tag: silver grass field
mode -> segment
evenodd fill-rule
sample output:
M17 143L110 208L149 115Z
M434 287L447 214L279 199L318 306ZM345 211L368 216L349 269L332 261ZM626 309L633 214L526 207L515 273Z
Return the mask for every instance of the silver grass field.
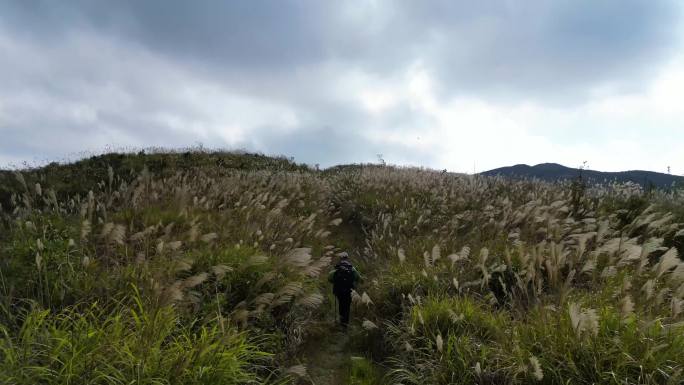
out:
M149 168L150 155L134 155L133 167L102 165L95 177L75 180L80 193L70 188L68 179L52 187L49 176L39 169L4 174L2 181L11 191L0 212L0 384L312 384L304 345L331 328L333 299L325 278L339 251L349 251L365 278L353 296L351 343L361 357L351 357L348 384L683 384L684 380L684 196L681 191L645 191L636 185L585 186L575 182L551 183L442 173L422 169L367 165L332 168L324 171L281 165L286 160L267 160L240 168L200 161L191 167Z

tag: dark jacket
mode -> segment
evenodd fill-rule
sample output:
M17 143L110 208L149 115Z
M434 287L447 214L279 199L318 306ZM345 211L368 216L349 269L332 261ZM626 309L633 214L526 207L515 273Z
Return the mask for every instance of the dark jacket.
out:
M361 275L356 268L352 265L352 289L356 288L356 285L362 280L362 276ZM328 281L333 284L334 284L334 277L335 273L337 270L337 266L336 264L335 268L330 271L328 275ZM351 266L351 262L346 262L349 263Z

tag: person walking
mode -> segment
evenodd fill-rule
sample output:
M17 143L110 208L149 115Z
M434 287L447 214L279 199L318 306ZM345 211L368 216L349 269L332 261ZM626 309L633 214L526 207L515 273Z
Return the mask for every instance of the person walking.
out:
M342 252L338 254L340 259L328 276L328 281L333 284L333 293L336 297L339 305L339 310L340 324L345 330L349 322L351 301L351 293L361 279L361 275L352 264L350 260L347 252Z

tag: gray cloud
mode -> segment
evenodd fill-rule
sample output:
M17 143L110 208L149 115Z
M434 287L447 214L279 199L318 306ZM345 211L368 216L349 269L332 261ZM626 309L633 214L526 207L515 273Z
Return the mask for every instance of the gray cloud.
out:
M680 11L676 2L628 0L553 2L542 1L512 2L508 1L474 2L441 0L426 2L375 2L343 3L294 0L290 1L212 2L197 3L179 0L161 1L75 1L68 4L49 1L14 1L4 19L13 25L13 32L30 31L47 39L58 39L66 33L98 33L143 46L172 60L182 61L211 77L221 74L223 79L232 81L245 76L289 76L297 69L305 70L331 61L382 74L404 69L418 59L433 71L448 92L466 93L504 91L528 97L575 92L598 82L639 83L640 77L651 75L659 62L676 49L673 44Z
M371 141L364 131L379 127L384 130L402 130L411 125L431 124L400 103L380 118L372 117L346 93L344 75L355 73L390 82L417 64L431 75L440 98L471 97L503 104L526 100L568 107L586 102L595 87L607 86L617 91L642 89L679 48L680 7L673 1L543 1L513 2L505 0L486 2L444 1L416 2L363 1L359 3L307 1L194 2L182 1L5 1L0 6L0 142L0 154L16 159L40 154L49 157L105 145L187 145L199 141L215 146L240 146L272 153L292 154L305 161L324 164L372 159L378 152L408 162L423 163L432 156L404 145Z

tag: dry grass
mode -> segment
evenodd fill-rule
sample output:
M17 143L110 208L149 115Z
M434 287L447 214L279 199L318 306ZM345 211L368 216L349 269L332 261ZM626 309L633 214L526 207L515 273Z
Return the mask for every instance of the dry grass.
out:
M261 382L292 382L306 378L306 367L289 359L306 337L309 324L322 316L321 279L342 244L353 247L366 280L352 300L362 342L390 368L388 379L393 383L631 383L660 384L681 382L684 352L684 265L679 254L683 232L682 197L677 192L645 194L633 185L590 187L580 195L568 185L444 174L427 170L384 167L340 168L324 173L281 167L237 170L205 165L201 168L152 170L144 167L124 175L120 167L102 166L90 188L55 189L36 173L13 175L14 188L2 214L0 277L3 373L5 382L65 383L66 363L43 348L79 323L77 314L89 314L83 328L104 331L129 315L167 314L166 325L182 325L162 337L148 336L163 352L170 337L189 355L177 354L191 372L208 363L220 366L220 349L207 361L189 359L202 351L186 342L201 339L209 344L228 338L228 350L252 352L239 357L236 371ZM39 316L46 320L34 343L22 346L28 321ZM110 368L123 383L136 380L120 367L135 367L144 357L133 353L126 365ZM337 234L353 226L362 240L352 245ZM108 354L85 349L84 357L107 361ZM51 369L50 375L33 373L29 368L43 365ZM175 383L204 383L196 378L185 377ZM148 374L147 381L160 380L164 376Z

